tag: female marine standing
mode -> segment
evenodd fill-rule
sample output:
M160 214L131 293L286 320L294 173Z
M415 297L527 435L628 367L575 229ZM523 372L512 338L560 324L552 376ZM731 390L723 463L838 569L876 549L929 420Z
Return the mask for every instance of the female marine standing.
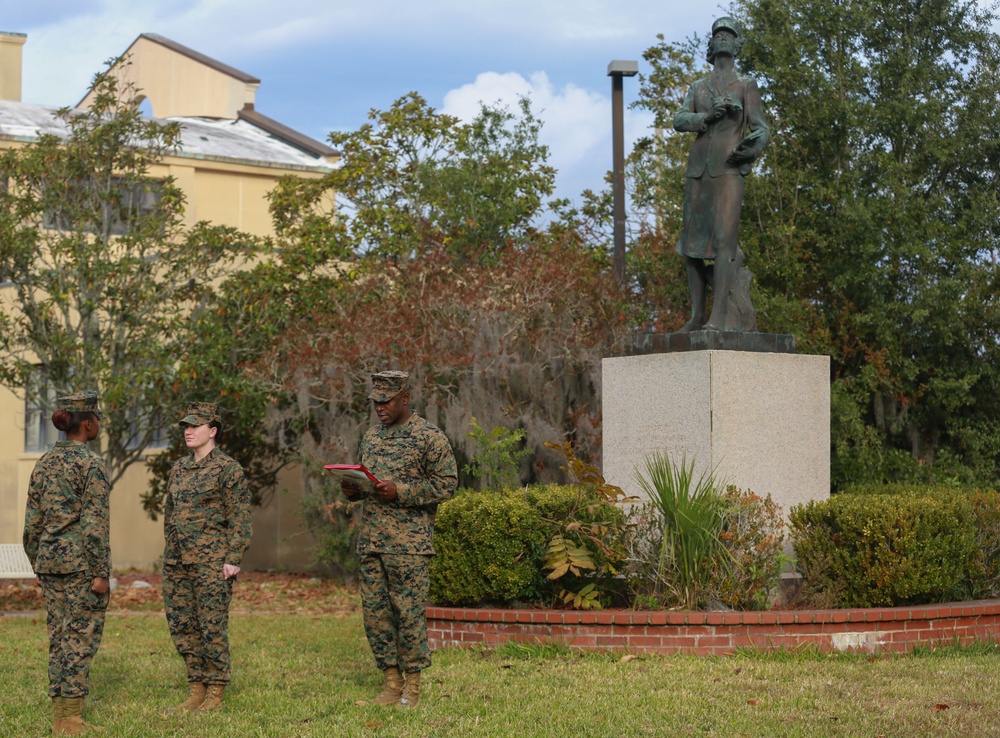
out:
M242 466L216 446L221 440L222 427L218 404L205 402L191 402L179 425L183 427L185 444L192 453L178 460L171 469L164 509L163 597L169 630L177 650L185 662L189 692L188 698L171 712L209 712L221 709L224 689L230 682L230 657L228 631L228 617L234 583L252 535L249 489Z
M41 584L46 607L49 639L48 692L53 704L53 735L75 735L88 726L82 719L82 702L88 691L88 671L101 642L109 596L110 555L109 536L109 503L110 487L105 461L87 445L100 435L100 422L106 418L98 406L97 392L86 391L59 398L51 422L67 436L39 459L30 477L23 538L24 549Z

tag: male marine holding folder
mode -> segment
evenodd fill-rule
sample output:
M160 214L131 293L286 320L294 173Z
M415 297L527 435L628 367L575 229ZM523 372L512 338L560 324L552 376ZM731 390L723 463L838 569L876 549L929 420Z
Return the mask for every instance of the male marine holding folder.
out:
M373 389L369 395L380 423L365 434L359 448L359 460L381 482L369 494L344 481L342 490L349 499L365 498L357 550L360 557L360 577L365 631L377 665L385 674L384 690L373 700L377 704L413 707L419 702L420 673L431 664L427 635L426 606L429 593L429 559L433 552L433 524L438 502L451 498L457 486L457 464L446 434L410 410L409 374L395 370L371 374Z

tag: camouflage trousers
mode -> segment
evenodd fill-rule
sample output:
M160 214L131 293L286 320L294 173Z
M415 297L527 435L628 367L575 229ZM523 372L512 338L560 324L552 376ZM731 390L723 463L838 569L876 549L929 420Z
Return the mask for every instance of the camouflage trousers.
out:
M189 682L224 685L230 683L230 660L228 634L228 613L232 595L233 580L224 580L221 561L214 563L185 564L164 562L162 572L162 589L168 627L175 646L185 663Z
M431 658L427 638L426 606L429 593L429 556L404 554L363 554L360 558L360 581L365 632L378 668L382 671L397 665L403 672L421 671L431 665Z
M69 574L39 574L47 612L47 627L49 638L48 676L49 680L48 696L81 697L88 695L88 677L91 664L100 646L110 594L96 594L90 590L94 578L89 572L77 572Z

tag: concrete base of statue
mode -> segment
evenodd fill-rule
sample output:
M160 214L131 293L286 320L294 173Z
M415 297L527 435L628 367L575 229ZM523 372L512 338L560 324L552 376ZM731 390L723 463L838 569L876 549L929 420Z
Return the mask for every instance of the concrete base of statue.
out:
M830 474L830 392L829 357L763 351L709 350L683 350L676 352L605 358L602 365L603 445L603 473L606 479L630 494L642 496L634 474L643 468L647 454L665 450L673 461L694 460L696 478L704 471L715 470L717 478L763 496L769 494L781 507L786 520L792 505L829 498Z

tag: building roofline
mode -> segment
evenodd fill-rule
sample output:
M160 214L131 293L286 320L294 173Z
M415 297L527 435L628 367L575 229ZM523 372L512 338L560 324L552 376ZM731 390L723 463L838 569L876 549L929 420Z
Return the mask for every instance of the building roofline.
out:
M142 33L136 40L143 38L150 40L194 60L244 83L260 84L261 80L247 73L230 66L181 44L155 33Z
M256 111L252 104L248 103L238 113L238 117L280 138L290 145L310 154L327 157L332 156L339 156L339 152L332 148Z
M142 33L135 39L122 56L127 55L140 39L144 38L165 47L243 83L260 86L260 79L169 39L154 33ZM90 94L91 90L89 88L74 107L78 107Z

